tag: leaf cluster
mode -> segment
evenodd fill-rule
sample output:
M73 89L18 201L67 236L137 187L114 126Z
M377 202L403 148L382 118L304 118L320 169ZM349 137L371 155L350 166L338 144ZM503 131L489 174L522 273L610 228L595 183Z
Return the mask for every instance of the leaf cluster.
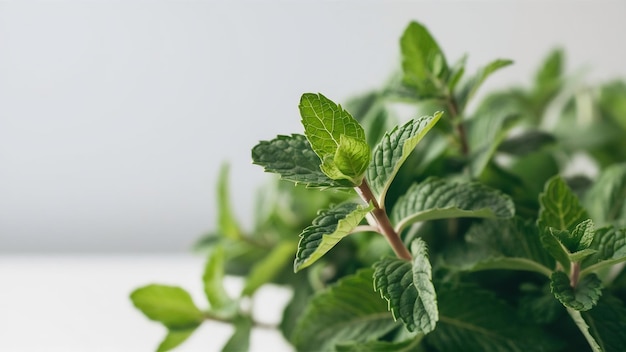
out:
M180 345L204 320L215 320L236 326L224 351L248 349L251 329L267 327L253 316L247 302L263 284L280 284L294 292L278 328L297 351L621 351L626 343L626 270L626 138L626 84L620 81L591 86L566 74L563 51L555 50L539 65L531 86L504 89L482 96L478 93L483 83L495 72L513 63L505 59L493 60L472 73L466 72L467 56L450 64L436 40L422 24L411 22L400 37L401 71L381 88L354 98L342 106L320 93L303 93L298 106L304 131L259 142L252 150L252 162L279 176L258 195L257 213L252 230L242 230L229 203L227 166L222 169L218 187L218 230L204 237L197 246L208 255L203 281L209 308L201 311L182 288L152 284L133 291L131 298L136 307L169 331L158 350L165 351ZM224 275L242 276L245 288L237 295L229 295L223 288ZM585 173L572 173L572 162L582 155L590 162ZM397 113L398 103L412 113L408 118Z

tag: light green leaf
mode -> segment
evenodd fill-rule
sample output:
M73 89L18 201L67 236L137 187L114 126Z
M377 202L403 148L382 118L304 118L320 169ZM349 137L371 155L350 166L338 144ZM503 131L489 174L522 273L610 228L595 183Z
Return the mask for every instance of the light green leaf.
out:
M164 352L172 350L180 345L194 332L196 328L194 328L171 330L169 330L166 336L157 348L157 352Z
M626 220L626 163L623 163L610 166L603 171L585 196L584 203L589 211L591 217L601 223L606 223L615 221L619 219Z
M385 134L382 140L375 148L373 152L373 158L367 170L367 179L374 194L377 198L379 204L383 207L386 193L394 178L400 168L404 162L430 129L438 122L442 115L442 112L438 112L431 116L426 116L411 120L399 127L397 127Z
M419 95L423 97L441 95L444 85L443 81L448 73L448 66L444 55L437 43L426 28L417 22L411 22L404 32L400 40L400 44L402 56L403 82L407 85L416 88Z
M372 269L358 271L355 275L345 277L329 288L316 294L310 301L295 327L292 340L297 350L307 351L313 348L320 351L327 351L332 349L335 344L344 342L362 342L378 338L398 327L389 313L385 302L372 288Z
M481 290L474 287L442 287L438 292L439 310L439 321L436 329L425 337L427 344L438 351L497 352L511 352L550 351L556 349L551 347L553 343L549 336L537 326L520 319L513 308L497 298L490 292Z
M279 273L290 260L292 257L295 250L295 244L291 242L283 242L270 251L268 255L255 264L246 278L245 284L242 293L243 296L250 296L262 285L270 281L279 274Z
M219 173L217 189L218 215L218 231L220 235L232 239L239 239L241 236L241 231L233 212L230 200L228 180L229 172L229 168L227 164L223 164Z
M549 230L540 231L540 239L543 246L548 252L562 267L566 272L569 272L571 262L570 257L570 253L568 250L559 240L553 233L553 231Z
M573 231L577 225L590 218L585 209L581 206L577 197L560 176L555 176L548 181L545 186L544 191L539 197L540 205L539 219L540 231L544 230L543 228L551 227L558 230L564 230Z
M504 67L511 65L514 61L502 59L498 59L491 62L477 71L475 75L466 81L459 90L456 96L456 100L459 107L459 111L463 111L468 102L470 101L484 82L491 74Z
M341 344L337 345L335 350L338 352L419 352L424 350L420 346L422 339L422 335L417 336L417 337L399 342L377 341L370 341L362 343L357 343Z
M593 337L599 347L599 350L606 352L618 352L623 350L626 345L626 330L623 323L626 322L626 309L621 301L613 296L604 294L594 309L582 313L582 316L590 328L589 332Z
M352 177L362 176L367 168L371 159L371 154L369 146L365 141L353 138L345 135L341 135L339 145L334 158L334 162L338 169L345 175Z
M320 167L321 163L320 159L315 153L311 147L305 136L296 134L289 136L279 136L273 140L269 141L262 141L252 149L252 155L253 163L264 167L265 171L279 174L282 179L315 188L346 187L352 187L351 183L345 180L332 180L321 171Z
M213 310L218 310L227 307L233 302L225 290L223 285L225 265L225 254L222 246L215 246L210 252L208 256L203 275L204 292Z
M331 249L343 238L348 235L373 208L371 204L369 205L347 202L320 212L318 216L314 219L312 225L304 229L300 236L300 240L294 264L294 271L298 271L307 267L315 262Z
M571 287L569 278L563 271L557 271L552 274L550 286L553 293L558 300L566 307L581 311L585 311L594 307L597 303L602 293L601 288L601 280L593 273L584 277L577 283L575 288Z
M203 314L195 305L190 295L183 289L179 287L153 284L136 289L132 292L130 297L134 305L147 316L151 320L159 321L169 329L187 329L197 327L203 320Z
M222 352L241 352L249 350L250 336L253 324L251 319L248 317L240 317L234 321L234 329L235 329L233 334L222 349Z
M589 219L588 219L576 225L573 230L549 228L552 233L567 249L571 253L573 253L588 248L592 241L595 233L593 222Z
M554 88L553 86L555 82L559 81L563 72L564 55L562 50L557 49L550 52L537 72L535 78L535 83L538 88L545 89L546 86L549 86L546 88Z
M398 199L391 213L391 218L396 227L396 231L400 232L408 225L416 222L437 219L460 217L495 218L511 218L514 214L514 205L512 200L506 195L497 190L490 188L479 183L456 183L443 179L429 178L423 182L412 185L403 196Z
M581 275L597 271L603 268L611 266L618 263L626 261L626 229L616 229L612 227L605 227L597 230L593 241L589 248L597 251L582 261L581 266L582 268Z
M413 263L397 258L386 257L374 264L374 286L389 303L389 307L395 319L400 319L405 325L408 331L427 334L434 329L438 319L438 312L436 295L431 279L431 267L427 255L426 245L421 238L416 238L411 245L411 251L414 257Z
M493 157L499 146L505 138L507 134L514 124L519 118L519 112L508 106L500 107L495 103L491 103L488 99L472 119L464 122L467 126L469 150L471 151L469 166L471 174L475 179L481 176L485 168Z

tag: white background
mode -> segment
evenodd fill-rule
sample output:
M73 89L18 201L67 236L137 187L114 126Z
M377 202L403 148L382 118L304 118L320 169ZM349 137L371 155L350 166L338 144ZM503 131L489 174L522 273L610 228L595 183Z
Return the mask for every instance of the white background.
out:
M199 306L204 307L200 281L203 259L187 254L194 239L215 226L214 186L219 165L226 160L231 164L235 208L245 225L250 222L252 192L268 178L259 167L251 165L250 149L260 140L301 130L296 106L303 92L321 92L340 103L351 95L379 86L398 65L398 38L411 18L425 23L440 43L450 62L469 52L471 69L496 58L513 58L515 65L497 73L485 88L528 83L529 75L552 46L564 47L572 70L589 70L591 81L626 76L626 53L624 48L626 3L602 1L352 1L348 2L290 1L15 1L0 1L0 350L11 352L52 351L153 351L165 332L133 309L127 296L134 287L153 282L178 285L190 290ZM213 324L203 326L180 351L218 351L231 331L226 327ZM275 288L260 291L259 319L275 323L288 293ZM253 351L288 351L279 335L254 331ZM233 280L228 286L236 292L239 282Z
M0 1L0 253L186 252L197 237L215 227L214 185L219 165L227 160L231 165L235 208L245 225L250 222L252 193L267 177L260 167L251 165L250 150L259 140L302 130L296 105L302 92L321 92L340 103L352 94L378 87L398 65L398 39L410 19L426 23L452 62L467 52L473 68L496 58L512 58L516 64L496 74L487 87L527 83L530 74L550 47L564 46L571 69L591 68L591 78L626 77L626 55L624 47L626 3L601 1L572 2L530 1L369 1L331 2L303 1Z

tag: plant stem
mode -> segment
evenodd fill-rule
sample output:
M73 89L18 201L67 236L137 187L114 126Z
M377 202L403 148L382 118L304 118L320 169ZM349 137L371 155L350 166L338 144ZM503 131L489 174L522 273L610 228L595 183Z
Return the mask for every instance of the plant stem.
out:
M467 140L467 136L465 126L462 122L459 116L458 106L456 101L453 96L448 95L445 100L450 114L452 118L452 122L455 126L459 139L462 154L466 157L469 153L469 148Z
M571 262L570 279L570 285L572 288L576 288L579 279L580 273L580 262Z
M412 257L411 254L405 246L397 232L394 229L384 208L381 207L365 179L362 182L359 186L355 187L356 191L365 202L373 204L374 208L371 213L378 224L378 229L380 233L384 235L397 257L403 259L411 261Z

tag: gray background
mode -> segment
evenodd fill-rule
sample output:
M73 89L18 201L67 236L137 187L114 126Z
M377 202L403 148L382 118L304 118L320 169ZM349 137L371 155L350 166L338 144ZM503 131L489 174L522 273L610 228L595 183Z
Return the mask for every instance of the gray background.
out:
M259 140L300 131L297 103L302 92L320 92L337 101L378 86L398 66L398 37L411 18L426 24L442 46L450 62L469 52L471 69L496 58L512 58L516 64L496 74L484 90L505 85L528 83L529 75L549 49L557 45L566 49L569 69L589 69L589 81L626 75L624 2L590 1L431 1L329 2L307 1L126 1L0 1L0 252L186 252L195 239L215 226L215 179L221 162L231 162L234 205L244 224L250 221L252 192L270 177L250 163L250 149Z

